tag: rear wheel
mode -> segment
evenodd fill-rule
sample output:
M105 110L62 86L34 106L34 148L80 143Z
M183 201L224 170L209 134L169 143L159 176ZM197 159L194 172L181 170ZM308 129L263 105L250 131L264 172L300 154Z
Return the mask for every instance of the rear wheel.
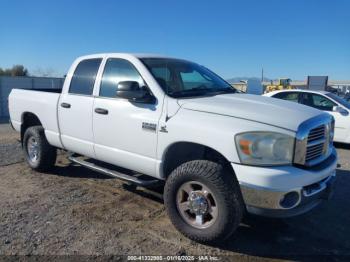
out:
M239 186L233 174L221 164L205 160L198 160L185 163L174 170L169 177L166 182L164 193L164 199L167 211L170 218L176 228L187 237L196 241L207 243L219 240L223 240L230 236L236 229L241 221L244 211L244 207L240 191Z
M44 130L42 126L34 126L27 129L24 134L23 139L23 147L26 160L30 167L35 170L40 171L47 171L51 169L54 165L56 161L57 153L56 148L50 145L47 140L45 136Z

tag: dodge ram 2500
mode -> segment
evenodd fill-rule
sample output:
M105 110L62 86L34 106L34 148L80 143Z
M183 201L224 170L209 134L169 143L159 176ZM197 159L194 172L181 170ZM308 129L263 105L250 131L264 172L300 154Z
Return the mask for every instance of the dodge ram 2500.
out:
M164 181L164 201L168 215L177 229L189 238L203 242L210 242L228 237L235 231L246 212L270 217L287 217L307 212L329 197L335 175L337 156L333 145L334 121L331 115L306 106L271 98L239 93L220 77L205 67L189 61L153 55L138 55L113 53L92 55L78 58L69 69L62 90L26 90L14 89L9 96L9 108L12 125L20 134L25 157L30 167L41 172L47 171L55 165L57 149L63 149L69 152L68 156L71 161L104 174L119 178L138 185L147 186ZM131 170L128 174L116 172L116 166Z

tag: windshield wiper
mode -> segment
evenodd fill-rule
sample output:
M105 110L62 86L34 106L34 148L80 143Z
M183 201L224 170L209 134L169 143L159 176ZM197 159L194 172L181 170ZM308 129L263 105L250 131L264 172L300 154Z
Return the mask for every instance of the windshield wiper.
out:
M185 90L175 91L169 93L170 95L179 96L185 96L198 95L202 95L206 94L211 90L210 88L202 87L197 87L189 89Z
M236 90L230 87L222 89L223 88L216 88L198 87L194 87L196 88L186 89L188 90L174 91L169 93L169 95L172 95L177 97L186 96L193 96L210 95L214 95L230 93L234 93L237 91Z
M179 91L169 92L168 94L175 97L179 97L192 96L198 96L205 95L211 92L207 92L203 90L199 91L201 92L197 91L191 91L185 90L187 91Z
M218 90L215 92L222 93L236 93L237 91L235 89L231 88L228 88L224 89Z

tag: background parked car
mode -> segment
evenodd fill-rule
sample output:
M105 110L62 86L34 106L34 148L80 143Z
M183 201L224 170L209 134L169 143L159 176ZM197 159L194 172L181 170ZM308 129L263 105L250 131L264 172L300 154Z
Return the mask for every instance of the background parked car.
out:
M329 113L334 116L335 120L335 128L334 141L344 143L350 143L350 103L342 98L331 92L323 91L297 90L280 90L264 94L264 96L267 96L294 102L310 106Z
M345 94L343 98L345 100L348 102L350 102L350 92L349 92Z

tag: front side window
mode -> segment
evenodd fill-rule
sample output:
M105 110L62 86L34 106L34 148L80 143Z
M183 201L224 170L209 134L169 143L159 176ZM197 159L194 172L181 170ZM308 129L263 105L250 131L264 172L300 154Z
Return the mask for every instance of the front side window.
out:
M277 98L289 101L296 102L298 103L299 99L299 94L296 92L280 92L282 93L278 93L272 97Z
M104 97L108 97L115 98L117 93L118 83L124 81L134 81L138 82L141 86L145 85L141 76L134 66L129 62L127 60L114 58L111 58L107 60L102 78L100 88L99 96Z
M227 93L235 93L236 91L230 84L206 68L198 64L179 59L159 58L143 58L141 60L146 66L162 88L166 94L172 97L188 97L220 94Z
M69 93L75 94L86 95L92 95L95 81L98 70L102 59L98 58L99 59L89 59L81 61L76 68L76 69L71 80L70 86L69 89Z
M333 111L333 107L338 105L332 101L324 96L316 94L307 94L307 97L304 97L305 101L305 104L311 106L320 110L327 111Z

